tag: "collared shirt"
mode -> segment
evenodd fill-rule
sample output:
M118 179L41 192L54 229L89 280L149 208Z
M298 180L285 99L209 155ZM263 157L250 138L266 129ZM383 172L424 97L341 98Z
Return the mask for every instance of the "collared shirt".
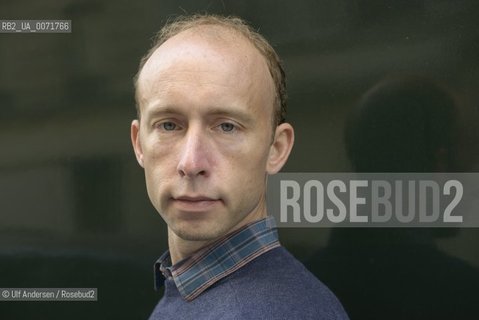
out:
M167 251L159 258L155 264L155 288L157 289L163 284L164 278L168 278L172 277L182 297L187 301L191 301L215 283L229 275L257 257L272 249L280 246L275 221L273 217L266 218L246 225L219 239L172 266L169 251Z

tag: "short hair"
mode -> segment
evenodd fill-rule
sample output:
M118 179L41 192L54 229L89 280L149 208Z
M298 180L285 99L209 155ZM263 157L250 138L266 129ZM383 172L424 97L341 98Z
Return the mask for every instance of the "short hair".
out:
M273 108L273 128L285 121L287 96L286 91L286 79L284 70L280 59L277 53L264 37L256 31L242 19L234 16L223 16L207 14L197 14L188 16L180 16L171 21L167 22L157 34L149 51L141 58L138 71L134 78L136 107L138 116L140 119L140 109L138 91L138 82L139 76L145 64L157 49L166 41L176 35L186 30L201 26L210 25L223 27L229 29L238 33L248 40L261 54L265 59L271 76L275 86L275 98Z

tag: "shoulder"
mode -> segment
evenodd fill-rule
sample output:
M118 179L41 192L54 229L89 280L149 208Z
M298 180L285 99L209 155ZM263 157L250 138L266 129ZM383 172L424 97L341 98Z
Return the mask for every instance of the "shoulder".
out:
M245 314L245 318L255 318L259 315L266 319L348 319L342 306L334 294L283 247L278 247L260 256L224 280L235 294L235 298Z

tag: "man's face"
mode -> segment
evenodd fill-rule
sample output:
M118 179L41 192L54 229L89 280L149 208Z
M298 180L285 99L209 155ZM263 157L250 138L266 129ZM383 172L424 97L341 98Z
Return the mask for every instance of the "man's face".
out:
M206 36L197 28L193 31L185 31L171 38L158 48L145 65L138 80L141 109L141 121L132 123L132 137L138 160L145 170L146 182L149 198L175 235L186 240L212 240L250 221L254 221L265 215L264 197L268 160L272 153L272 118L274 95L274 85L263 57L253 46L240 36L223 32L219 41L217 35Z

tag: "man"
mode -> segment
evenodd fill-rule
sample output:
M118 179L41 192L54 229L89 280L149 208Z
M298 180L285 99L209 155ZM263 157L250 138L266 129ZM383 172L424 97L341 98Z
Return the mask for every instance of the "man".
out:
M267 216L265 197L267 175L277 173L287 160L294 141L294 133L291 125L284 122L285 104L285 83L284 74L277 55L263 37L255 32L240 19L206 15L182 18L164 27L160 33L155 45L143 59L135 82L138 116L131 124L131 137L138 163L144 168L149 198L168 226L169 251L162 255L155 265L156 286L166 285L164 295L149 319L345 319L347 315L334 295L279 244L273 218Z

